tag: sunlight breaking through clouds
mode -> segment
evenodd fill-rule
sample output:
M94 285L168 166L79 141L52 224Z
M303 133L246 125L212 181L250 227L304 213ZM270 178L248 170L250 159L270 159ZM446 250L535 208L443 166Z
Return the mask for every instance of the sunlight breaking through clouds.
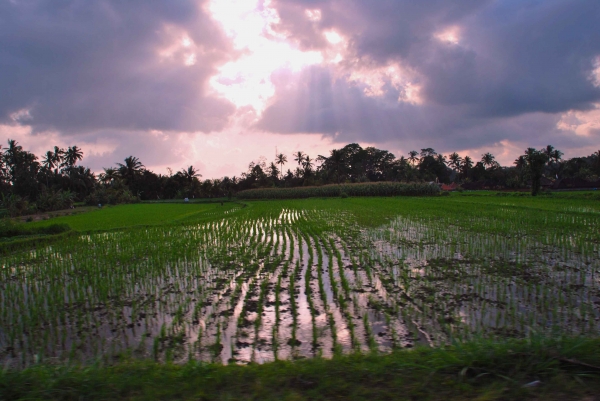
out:
M196 64L197 60L197 53L201 51L194 41L189 37L188 33L181 29L176 27L167 25L162 29L162 34L168 44L162 47L158 51L159 59L163 62L167 61L174 62L180 62L186 66L192 66Z
M451 26L435 34L434 37L439 40L446 43L455 45L459 44L460 40L460 27L456 26Z
M366 96L373 97L383 97L390 86L398 91L398 96L397 101L417 105L422 104L423 100L420 95L421 86L415 82L418 78L416 73L395 63L380 67L371 67L373 66L362 67L358 65L352 66L348 81L364 86L363 92Z
M210 80L211 86L219 93L238 107L251 106L259 116L265 108L267 101L275 94L275 88L271 80L271 74L277 70L283 68L298 71L304 67L322 62L323 58L319 52L312 51L304 52L292 46L283 35L276 33L271 26L279 22L279 18L275 9L271 8L269 1L264 1L261 8L258 0L214 0L209 3L208 8L214 19L221 23L223 28L234 44L235 49L239 51L239 57L219 68L219 73Z

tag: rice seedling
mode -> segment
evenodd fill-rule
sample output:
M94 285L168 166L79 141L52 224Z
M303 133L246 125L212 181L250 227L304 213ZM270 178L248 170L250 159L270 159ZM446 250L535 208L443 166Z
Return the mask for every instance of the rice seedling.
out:
M362 198L265 202L251 203L249 207L211 215L199 214L170 224L137 226L119 230L73 233L35 247L16 248L0 257L0 363L21 368L47 360L82 361L99 358L111 361L128 352L136 358L184 362L190 359L242 363L360 351L387 351L395 347L436 346L484 338L524 338L536 334L597 335L600 329L600 209L592 200L528 199L453 196L434 198Z

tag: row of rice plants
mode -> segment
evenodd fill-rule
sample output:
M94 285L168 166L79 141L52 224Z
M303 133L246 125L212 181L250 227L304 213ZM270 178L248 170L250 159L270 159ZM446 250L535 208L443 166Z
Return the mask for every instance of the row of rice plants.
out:
M352 209L338 210L301 207L296 204L258 203L238 214L199 223L153 227L72 237L34 251L18 252L1 258L0 281L0 362L22 366L50 358L58 360L112 358L126 351L136 357L178 361L190 358L227 362L246 362L323 355L354 350L379 351L421 343L436 345L483 336L499 337L524 336L535 331L588 335L598 333L600 316L598 306L600 265L599 248L591 231L599 226L599 218L591 213L512 209L499 221L496 209L477 217L471 209L448 217L428 208L398 210L384 226L367 229L359 225ZM541 222L555 223L573 220L570 227L549 234L539 229Z

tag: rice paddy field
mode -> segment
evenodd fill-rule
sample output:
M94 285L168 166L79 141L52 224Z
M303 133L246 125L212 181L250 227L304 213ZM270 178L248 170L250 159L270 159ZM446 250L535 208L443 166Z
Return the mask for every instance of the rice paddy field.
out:
M79 232L38 247L29 247L0 257L0 364L17 370L40 363L115 361L121 358L179 362L197 360L227 364L244 364L372 352L383 353L419 346L436 348L478 340L498 340L544 336L595 337L600 332L600 202L595 197L556 197L468 196L457 194L445 197L399 198L340 198L231 203L223 205L127 205L59 219Z

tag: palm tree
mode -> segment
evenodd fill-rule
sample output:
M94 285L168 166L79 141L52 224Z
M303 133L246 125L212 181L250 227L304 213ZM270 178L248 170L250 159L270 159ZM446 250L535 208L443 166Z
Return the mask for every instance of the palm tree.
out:
M302 151L299 151L294 154L294 160L299 164L297 165L302 165L304 161L305 155Z
M49 170L50 170L55 167L55 162L54 153L51 151L47 151L43 160L42 161L43 167Z
M454 171L458 171L460 169L462 161L462 158L455 152L453 152L453 153L449 155L450 164L452 167Z
M445 156L441 154L438 154L436 157L436 161L441 165L446 166L447 162L447 160Z
M498 163L495 161L495 157L490 153L488 152L484 154L483 153L481 161L484 166L489 167L495 166Z
M68 148L66 152L64 154L64 161L63 165L67 167L72 167L76 164L78 160L82 160L83 158L83 153L81 149L76 146L73 146Z
M99 179L102 183L107 184L111 183L119 177L118 170L114 168L103 168L104 172L99 174Z
M547 145L546 148L542 149L542 152L547 155L548 164L549 166L553 158L553 154L555 149L552 145Z
M48 176L52 171L52 169L55 165L54 160L54 155L52 151L47 151L45 155L45 157L42 161L43 168L46 170L44 175L46 176L46 187L49 187L49 183Z
M473 163L472 159L468 156L465 156L463 160L462 167L462 171L465 177L467 177L469 170L473 167Z
M194 167L190 165L187 169L182 169L182 173L185 179L190 183L192 183L194 178L197 177L202 177L202 175L196 171Z
M305 155L305 156L304 160L302 164L305 170L311 170L314 165L313 161L315 160L311 159L309 155Z
M521 169L526 166L525 156L521 155L523 156L520 156L516 159L515 160L513 164L515 165L517 169Z
M555 149L552 153L550 157L554 160L554 162L558 163L562 158L563 154L564 153L557 149Z
M411 163L414 166L416 162L418 159L418 157L417 157L419 153L417 151L413 150L409 152L409 157L408 159Z
M276 164L280 165L280 171L282 172L283 170L283 166L286 162L287 164L287 158L284 154L280 153L281 154L276 155ZM282 173L280 174L282 175Z
M56 167L60 166L63 162L64 157L65 153L65 150L56 146L54 147L53 158L54 164Z
M124 159L125 164L119 163L116 164L119 166L119 172L122 177L127 178L131 178L140 173L144 165L140 162L138 158L133 156L129 156Z

